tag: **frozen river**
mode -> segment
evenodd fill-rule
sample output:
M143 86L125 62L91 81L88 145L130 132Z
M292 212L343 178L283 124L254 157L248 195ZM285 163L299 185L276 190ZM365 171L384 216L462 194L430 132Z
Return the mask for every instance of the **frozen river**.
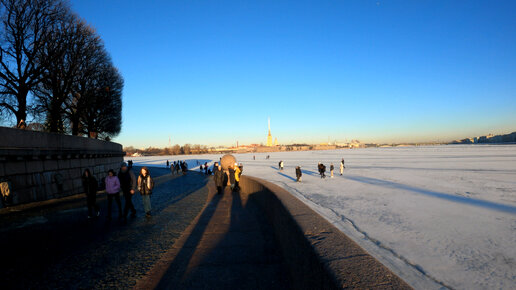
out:
M483 146L479 145L450 145L446 146L379 148L348 150L290 152L250 154L235 154L236 159L244 164L244 174L254 176L270 181L283 187L322 215L415 288L426 289L446 287L461 289L516 289L516 145ZM212 165L221 155L128 157L138 165L163 166L167 160L189 160L191 169L197 168L195 160L207 161ZM317 171L317 162L325 164L329 172L330 162L335 165L335 178L321 179ZM301 183L295 182L295 169L298 165L302 167L303 179ZM346 166L343 177L338 173L339 163L344 157ZM283 172L278 171L279 160L284 160L285 168ZM269 154L270 160L264 159Z

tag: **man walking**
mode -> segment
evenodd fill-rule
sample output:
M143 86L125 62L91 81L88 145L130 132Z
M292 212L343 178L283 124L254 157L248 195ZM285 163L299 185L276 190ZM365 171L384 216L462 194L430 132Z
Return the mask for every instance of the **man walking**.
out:
M132 202L132 198L135 192L136 188L136 178L132 170L130 170L125 162L122 162L120 170L118 176L125 201L123 216L125 220L130 210L131 212L131 217L136 217L136 211Z
M296 166L295 173L296 171L296 174L297 182L301 182L302 174L302 172L300 166Z

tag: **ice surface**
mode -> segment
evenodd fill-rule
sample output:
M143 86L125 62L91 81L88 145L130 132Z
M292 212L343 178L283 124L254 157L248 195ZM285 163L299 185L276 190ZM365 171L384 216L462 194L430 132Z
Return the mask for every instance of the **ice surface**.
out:
M461 289L516 289L516 145L449 145L445 146L378 148L347 150L235 154L236 159L244 164L243 174L259 177L280 185L318 212L415 288L428 289L447 287ZM199 169L195 160L208 161L210 166L223 155L190 156L128 157L138 165L164 166L166 160L188 160L191 170ZM335 178L321 179L317 171L317 162L323 162L329 171L330 163L335 165ZM295 168L300 165L304 174L301 183L295 183ZM342 177L339 173L339 161L344 157L346 168ZM279 160L284 160L285 168L283 172L278 171ZM264 158L270 154L270 161Z

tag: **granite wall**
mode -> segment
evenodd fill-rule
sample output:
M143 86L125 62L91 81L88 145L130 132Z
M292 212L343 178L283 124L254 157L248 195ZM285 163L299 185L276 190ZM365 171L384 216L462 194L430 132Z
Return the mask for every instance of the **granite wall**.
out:
M85 168L89 168L93 175L99 180L107 175L108 169L118 169L125 155L120 144L82 137L50 133L39 132L0 127L0 179L9 181L12 193L12 204L19 204L69 196L75 194L82 193L81 175Z

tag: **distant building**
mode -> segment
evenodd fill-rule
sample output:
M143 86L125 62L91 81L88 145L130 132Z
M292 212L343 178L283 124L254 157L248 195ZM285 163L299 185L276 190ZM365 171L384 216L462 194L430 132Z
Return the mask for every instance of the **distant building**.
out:
M273 146L271 133L270 124L270 117L268 120L268 134L266 146L268 147L272 147Z
M276 137L274 141L274 146L279 146L278 140Z

